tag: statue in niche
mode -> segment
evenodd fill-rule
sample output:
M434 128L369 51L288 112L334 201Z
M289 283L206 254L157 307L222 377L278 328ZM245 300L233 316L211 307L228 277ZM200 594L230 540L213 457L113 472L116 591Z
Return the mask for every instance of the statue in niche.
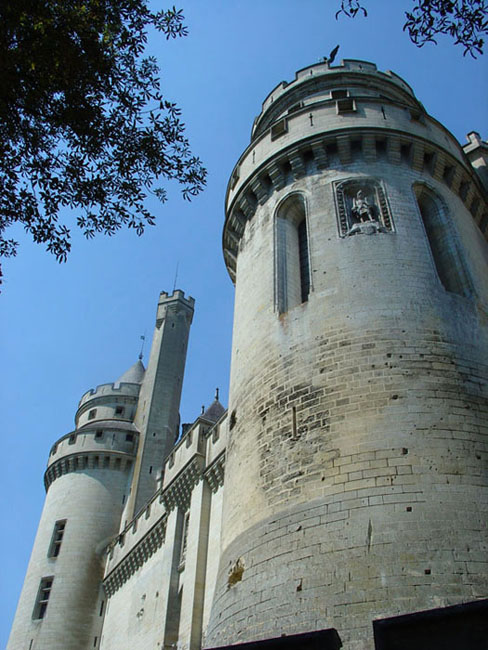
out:
M353 198L351 213L352 218L357 222L362 223L374 220L374 212L373 207L369 204L367 196L364 196L363 190L358 190L356 197Z
M377 216L379 212L374 200L374 188L359 188L355 194L349 195L347 203L349 208L347 235L362 234L372 234L385 231L382 224L378 221Z
M371 234L393 231L392 224L384 190L381 182L375 179L352 179L336 184L336 189L339 229L342 237L360 234Z

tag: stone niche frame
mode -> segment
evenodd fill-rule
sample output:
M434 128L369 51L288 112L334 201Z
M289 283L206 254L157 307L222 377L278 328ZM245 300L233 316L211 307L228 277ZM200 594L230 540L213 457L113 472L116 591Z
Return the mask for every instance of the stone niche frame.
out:
M394 225L383 182L375 178L369 177L355 177L334 182L333 186L339 235L342 238L358 234L369 234L394 232ZM356 204L358 191L361 191L364 198L362 217L358 215Z

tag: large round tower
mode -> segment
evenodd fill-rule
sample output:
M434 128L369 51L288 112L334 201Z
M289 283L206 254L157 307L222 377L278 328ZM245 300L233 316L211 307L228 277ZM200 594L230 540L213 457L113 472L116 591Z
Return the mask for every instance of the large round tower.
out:
M9 642L9 650L45 649L54 650L76 650L98 646L104 610L103 596L100 586L103 575L105 552L108 541L118 532L122 510L128 495L130 478L137 448L139 435L133 424L144 368L139 360L115 383L101 385L85 394L81 399L76 415L76 429L58 440L51 450L45 475L46 499Z
M347 59L337 68L321 63L299 71L292 83L280 83L266 99L253 127L251 142L233 171L226 198L226 220L223 238L225 259L236 290L221 561L214 602L205 645L210 647L336 627L346 650L373 648L372 619L470 601L486 595L486 469L488 329L488 253L483 231L488 221L485 190L458 142L441 124L427 114L409 86L392 72L380 73L372 63Z

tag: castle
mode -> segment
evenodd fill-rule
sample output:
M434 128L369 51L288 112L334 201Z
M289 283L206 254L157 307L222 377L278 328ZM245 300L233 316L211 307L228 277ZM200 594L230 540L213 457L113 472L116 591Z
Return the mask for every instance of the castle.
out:
M76 429L58 439L51 449L45 475L46 499L9 642L8 650L146 650L215 648L239 644L244 648L313 648L359 650L435 647L478 648L486 637L487 560L488 306L488 146L473 132L464 148L427 112L404 80L365 61L347 60L334 67L324 61L299 71L292 82L279 84L265 100L253 126L251 142L233 170L227 192L223 242L225 263L236 288L229 410L217 400L190 425L180 425L178 409L194 300L178 290L160 295L148 368L139 360L116 381L83 394L75 417Z

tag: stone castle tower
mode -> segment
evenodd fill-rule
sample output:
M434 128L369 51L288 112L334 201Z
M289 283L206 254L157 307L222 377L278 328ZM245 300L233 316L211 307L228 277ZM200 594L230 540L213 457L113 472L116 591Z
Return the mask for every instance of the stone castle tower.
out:
M193 650L243 644L242 648L343 648L353 650L421 647L398 645L408 631L432 629L430 616L443 621L437 632L459 647L474 648L482 631L477 617L487 595L488 273L487 145L473 132L464 148L423 107L404 80L367 62L347 59L333 68L326 61L304 69L269 93L253 126L251 141L232 173L226 199L224 257L236 290L229 413L217 401L176 439L181 381L194 302L180 293L162 295L148 370L138 362L116 384L101 386L81 398L76 431L55 443L46 472L47 497L8 650L179 648ZM459 628L474 634L467 642Z
M379 72L374 64L348 59L336 68L321 63L299 71L292 83L282 83L271 92L253 126L251 143L236 165L227 194L224 248L228 269L236 284L235 312L229 407L230 429L227 447L221 565L208 632L209 645L225 645L237 637L248 640L336 627L346 648L359 650L372 635L371 619L467 601L486 595L486 451L488 416L487 246L482 232L488 221L482 185L458 143L444 127L428 115L408 85L395 74ZM244 569L237 589L228 589L228 570L237 560Z
M179 405L190 325L192 320L194 301L178 290L171 295L161 293L157 309L156 325L147 371L140 360L114 383L101 385L82 396L75 418L76 429L55 442L51 450L45 475L46 499L10 639L9 648L30 649L39 648L73 650L93 646L92 639L99 636L102 622L103 592L101 585L104 574L104 550L142 501L145 505L157 489L157 476L176 439L179 422Z

